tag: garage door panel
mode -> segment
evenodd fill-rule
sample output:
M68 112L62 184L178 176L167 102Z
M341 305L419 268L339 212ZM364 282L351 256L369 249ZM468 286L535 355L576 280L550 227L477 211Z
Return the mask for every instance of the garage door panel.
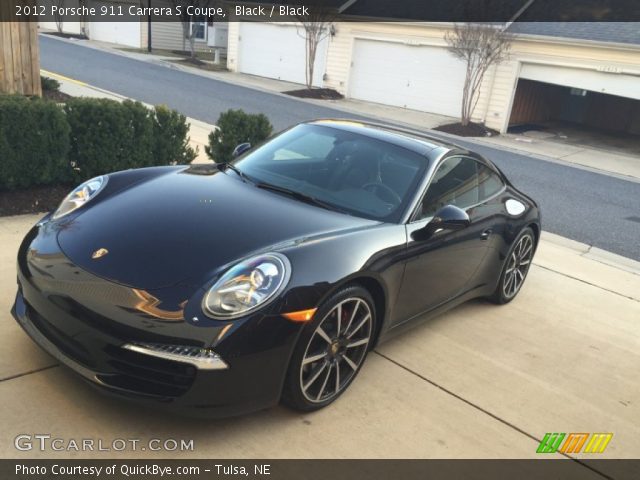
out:
M90 22L89 29L89 36L92 40L96 40L139 48L141 47L141 29L140 22L133 21L127 22L107 22L101 21L99 22ZM99 11L101 7L116 8L121 5L124 11L131 5L115 2L102 1L104 2L95 2L92 6Z
M240 72L297 83L305 84L306 52L304 34L300 27L289 25L278 25L262 23L242 23L240 27L240 34L238 67ZM327 39L324 39L318 47L313 82L314 86L321 87L326 63Z
M630 75L601 72L592 70L571 68L552 65L523 64L520 73L520 78L576 88L629 98L640 99L640 80L636 77Z
M358 99L446 115L455 116L459 115L461 104L461 95L465 74L464 65L443 48L426 46L412 46L396 43L359 39L354 44L353 62L349 84L349 96Z

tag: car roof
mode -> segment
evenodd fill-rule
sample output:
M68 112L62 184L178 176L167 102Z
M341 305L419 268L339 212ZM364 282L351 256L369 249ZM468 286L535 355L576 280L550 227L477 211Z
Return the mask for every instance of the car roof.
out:
M359 134L396 145L413 151L421 155L426 155L430 152L437 149L451 150L462 148L453 144L445 142L439 138L433 137L416 130L371 122L367 121L336 119L317 119L305 123L326 126Z

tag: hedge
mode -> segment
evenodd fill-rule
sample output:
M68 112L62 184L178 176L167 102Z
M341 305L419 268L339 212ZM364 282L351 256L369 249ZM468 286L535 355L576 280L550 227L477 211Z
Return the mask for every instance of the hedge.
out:
M113 100L105 99L75 98L68 101L64 107L71 130L71 149L69 159L79 176L79 181L102 174L126 169L153 165L152 147L153 143L153 126L147 108L141 104L129 101L121 103Z
M210 133L209 138L209 144L205 148L207 155L216 162L228 162L232 160L232 153L236 146L242 143L248 142L254 146L264 141L271 135L273 128L267 117L263 114L249 114L241 110L235 110L231 109L221 114L217 122L218 129Z
M108 99L78 98L69 99L63 108L52 102L36 98L30 99L19 96L0 96L0 190L23 189L38 185L74 183L99 175L125 169L182 163L190 163L198 154L189 146L188 125L184 116L164 106L149 109L139 102L128 101L120 102Z
M154 163L164 165L175 163L184 164L192 162L197 156L197 152L189 146L189 125L186 121L186 117L178 112L167 107L163 105L155 107L153 114L153 131L154 143L153 147Z
M34 185L47 185L71 182L72 172L68 162L70 146L69 138L70 128L63 112L55 103L18 96L0 96L0 190L10 190L27 188Z

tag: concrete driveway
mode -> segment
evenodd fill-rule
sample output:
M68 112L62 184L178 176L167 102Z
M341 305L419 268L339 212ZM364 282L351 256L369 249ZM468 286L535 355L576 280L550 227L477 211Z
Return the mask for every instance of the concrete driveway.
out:
M6 458L164 458L532 458L545 432L613 432L613 438L601 458L637 458L640 454L640 271L637 264L545 233L527 283L517 300L501 308L481 301L471 302L384 345L370 355L358 379L340 400L330 407L306 416L281 407L238 418L214 421L178 418L103 397L38 349L9 316L15 288L15 253L23 236L38 217L28 216L0 218L0 323L3 333L0 351L0 396L2 400L0 456ZM154 452L128 449L122 452L17 451L13 440L20 434L46 434L65 439L99 438L110 446L114 439L182 439L195 441L193 452Z

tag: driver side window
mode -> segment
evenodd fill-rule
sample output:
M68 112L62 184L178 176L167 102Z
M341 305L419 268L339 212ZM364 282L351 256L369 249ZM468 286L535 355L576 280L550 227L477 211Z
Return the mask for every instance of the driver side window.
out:
M479 168L484 167L472 158L458 156L448 158L440 165L435 173L421 204L417 220L433 216L441 207L450 204L465 209L480 202L480 191Z

